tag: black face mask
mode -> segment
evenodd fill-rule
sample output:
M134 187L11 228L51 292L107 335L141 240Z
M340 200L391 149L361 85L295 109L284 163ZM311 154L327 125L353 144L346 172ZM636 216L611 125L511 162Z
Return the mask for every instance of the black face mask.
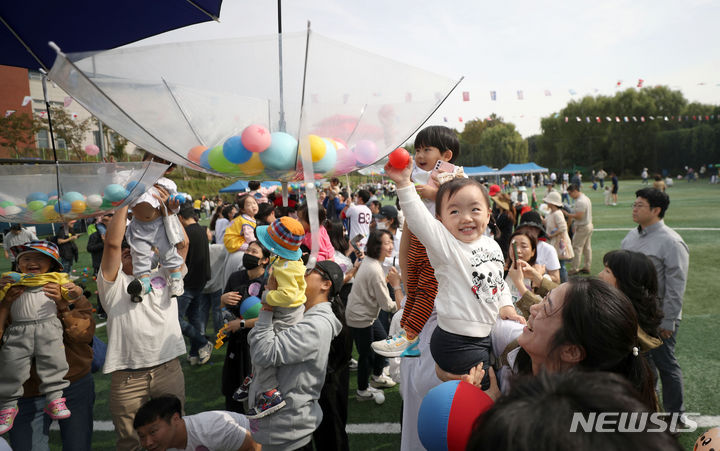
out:
M250 270L257 268L259 265L260 267L259 262L260 258L256 256L245 253L242 260L243 261L243 265L245 269Z

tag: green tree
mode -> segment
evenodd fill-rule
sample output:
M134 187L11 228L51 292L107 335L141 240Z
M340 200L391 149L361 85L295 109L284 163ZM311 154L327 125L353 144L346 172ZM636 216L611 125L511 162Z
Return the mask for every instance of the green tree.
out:
M53 131L56 140L59 138L64 140L69 151L71 151L75 159L82 160L87 159L87 154L85 153L82 145L85 140L86 134L90 131L91 123L91 117L81 121L74 118L61 107L51 107L50 111ZM48 123L46 118L42 122L43 128L48 129Z
M34 145L35 141L35 134L43 128L41 122L28 113L14 113L6 117L0 117L0 147L11 150L17 158L35 156L37 151Z

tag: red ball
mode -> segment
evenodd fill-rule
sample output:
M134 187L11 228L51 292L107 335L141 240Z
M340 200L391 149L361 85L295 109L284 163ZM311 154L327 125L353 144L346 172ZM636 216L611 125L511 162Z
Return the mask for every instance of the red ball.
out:
M389 154L389 163L396 169L401 170L407 167L410 161L410 156L407 150L403 148L398 148Z

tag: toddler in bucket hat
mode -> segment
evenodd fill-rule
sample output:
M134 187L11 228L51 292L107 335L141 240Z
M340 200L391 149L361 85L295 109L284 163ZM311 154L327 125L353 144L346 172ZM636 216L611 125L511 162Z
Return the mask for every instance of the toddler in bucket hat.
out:
M18 411L17 400L23 393L23 384L29 377L33 359L41 380L40 387L48 402L44 410L53 419L59 420L70 417L70 412L66 405L63 390L70 384L64 377L68 370L63 341L63 327L58 316L58 310L72 310L72 302L80 296L79 289L72 284L65 273L53 272L62 269L57 246L49 241L31 241L11 248L20 272L5 272L0 279L0 301L12 303L9 310L12 320L7 329L6 340L0 350L0 435L11 429ZM55 299L58 292L46 285L54 283L60 286L59 296ZM7 318L1 318L3 324Z
M287 329L301 320L304 312L306 282L304 277L306 268L301 259L302 253L300 247L305 234L304 228L298 220L286 216L277 219L268 226L257 226L256 231L258 241L274 255L269 268L270 273L266 289L262 296L263 304L272 307L273 327L277 332ZM279 390L275 367L254 365L248 396L254 406L248 411L247 416L252 419L261 418L271 414L285 406L285 401Z

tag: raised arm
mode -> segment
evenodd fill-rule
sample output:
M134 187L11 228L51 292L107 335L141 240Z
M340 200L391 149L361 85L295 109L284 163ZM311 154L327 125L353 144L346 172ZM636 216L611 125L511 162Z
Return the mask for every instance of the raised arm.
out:
M104 249L101 264L101 270L106 281L115 281L118 272L121 268L122 264L122 242L125 234L128 206L124 206L116 211L109 224L106 232Z

